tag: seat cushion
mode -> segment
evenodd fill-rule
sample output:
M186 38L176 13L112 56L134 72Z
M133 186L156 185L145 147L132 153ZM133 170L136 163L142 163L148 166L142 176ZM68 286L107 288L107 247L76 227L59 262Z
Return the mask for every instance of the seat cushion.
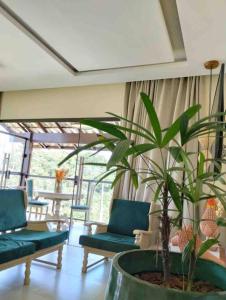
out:
M32 200L28 202L30 204L28 205L35 206L47 206L48 204L48 202L42 201Z
M25 195L23 191L22 190L10 189L0 189L0 231L11 230L24 227L27 225L26 218L26 212L24 199Z
M89 206L85 205L72 205L71 208L73 210L85 210L83 211L89 210Z
M31 242L35 244L36 250L39 250L47 248L64 242L68 237L68 231L57 232L39 231L37 231L24 229L19 231L2 235L2 237L5 237L14 241L20 241Z
M114 199L113 201L108 228L108 232L120 234L124 235L133 236L133 231L136 229L144 230L148 230L149 224L149 217L150 203L137 201L126 200L118 199Z
M32 242L14 241L5 239L1 239L1 236L0 238L0 264L3 263L4 263L17 259L33 254L35 251L35 246Z
M135 245L134 242L134 237L111 233L98 233L100 234L88 235L81 235L79 241L79 242L82 246L86 246L112 252L120 252L139 248L139 246Z

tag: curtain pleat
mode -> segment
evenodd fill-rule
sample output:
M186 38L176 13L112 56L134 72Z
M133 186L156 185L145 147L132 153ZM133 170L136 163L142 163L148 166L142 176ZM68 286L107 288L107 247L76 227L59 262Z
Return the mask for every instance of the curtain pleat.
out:
M128 119L141 125L146 128L150 128L150 124L143 104L140 100L140 93L144 92L149 95L154 104L156 111L161 123L162 128L165 128L169 126L177 119L179 115L192 105L200 103L205 105L206 99L200 99L200 90L202 87L202 81L201 77L190 77L186 78L164 79L159 80L145 81L127 83L125 97L123 116ZM115 187L113 194L113 198L118 198L151 202L150 201L152 200L153 192L147 185L140 185L137 191L133 186L129 173L126 173ZM130 164L137 169L145 168L145 162L140 158L135 160L129 157ZM161 159L158 151L153 150L146 155L161 165ZM143 138L137 137L133 134L127 133L128 137L138 143L143 143L146 141ZM194 141L193 143L188 145L188 147L197 150L198 142ZM185 207L185 216L190 215L189 207ZM125 126L132 128L132 124L124 122Z

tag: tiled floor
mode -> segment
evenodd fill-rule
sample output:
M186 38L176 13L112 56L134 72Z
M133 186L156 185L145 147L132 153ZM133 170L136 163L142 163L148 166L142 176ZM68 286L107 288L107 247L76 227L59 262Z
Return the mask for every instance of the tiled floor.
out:
M58 271L52 267L38 263L32 263L31 272L31 283L29 287L23 287L24 270L24 266L22 265L0 272L0 299L3 300L70 300L100 300L104 299L104 294L109 274L110 266L110 262L101 263L92 269L89 270L87 274L81 274L81 269L83 254L82 248L75 246L65 246L63 256L63 266L61 271ZM56 254L52 254L48 257L52 260L56 259ZM97 259L97 256L90 255L90 261Z

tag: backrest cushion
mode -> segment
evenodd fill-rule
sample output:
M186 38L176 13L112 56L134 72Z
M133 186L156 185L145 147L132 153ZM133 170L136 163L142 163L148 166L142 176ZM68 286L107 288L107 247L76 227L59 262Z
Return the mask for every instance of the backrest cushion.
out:
M144 230L148 230L149 224L149 215L150 203L135 201L119 199L114 199L113 201L108 228L108 232L120 234L124 235L133 236L133 230L137 229Z
M26 212L24 200L24 191L20 190L12 189L0 189L0 231L17 229L18 228L25 227L27 223L26 220Z
M28 180L27 178L26 186L27 196L29 200L29 201L33 200L33 185L34 187L33 179L29 178Z

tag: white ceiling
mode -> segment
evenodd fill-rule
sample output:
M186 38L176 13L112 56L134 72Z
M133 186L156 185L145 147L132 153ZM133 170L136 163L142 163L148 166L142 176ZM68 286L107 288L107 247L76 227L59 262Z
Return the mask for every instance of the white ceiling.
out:
M65 69L50 56L41 48L39 47L29 38L15 26L7 20L4 16L0 15L0 86L0 90L9 89L16 89L33 87L37 84L41 86L42 85L51 78L51 81L57 84L61 84L62 77L68 77L68 71Z
M176 0L184 45L185 57L179 62L177 58L178 49L173 48L171 30L158 0L69 0L3 0L0 4L5 4L70 64L79 71L75 75L70 72L39 45L36 41L25 34L21 28L5 15L0 15L0 90L12 90L55 87L119 82L196 75L207 73L203 66L203 62L209 59L226 60L226 28L225 24L226 0Z

